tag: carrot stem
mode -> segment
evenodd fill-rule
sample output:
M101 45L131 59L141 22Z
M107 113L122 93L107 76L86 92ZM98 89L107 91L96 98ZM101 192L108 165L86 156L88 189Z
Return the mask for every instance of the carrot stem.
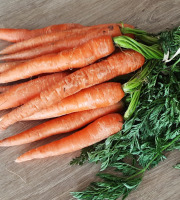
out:
M129 37L125 36L120 36L122 37L116 36L118 37L114 37L113 40L116 46L123 48L132 49L140 53L147 59L163 59L163 53L160 49L159 51L159 45L155 44L151 46L148 46L138 42L135 40Z
M135 29L128 27L123 27L123 26L119 29L121 29L122 34L131 34L135 35L138 39L148 44L157 44L159 42L158 38L154 36L151 33L151 35L146 32L146 31L139 29Z
M135 111L138 104L141 91L141 89L142 83L140 87L138 90L137 90L132 94L132 98L127 110L126 111L124 115L124 119L126 120L130 119L130 118L133 114Z
M135 92L133 91L140 86L146 79L146 78L152 70L156 65L156 62L149 60L151 61L147 61L142 70L141 68L128 82L124 83L122 87L124 92L127 93Z

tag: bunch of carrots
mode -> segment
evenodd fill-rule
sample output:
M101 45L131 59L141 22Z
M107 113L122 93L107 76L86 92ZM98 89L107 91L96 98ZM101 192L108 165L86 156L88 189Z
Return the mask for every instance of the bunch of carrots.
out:
M145 62L145 57L140 53L131 49L118 48L113 37L120 38L134 38L134 34L122 34L121 30L122 26L133 29L133 26L126 24L103 24L91 26L85 26L70 23L72 24L64 24L54 25L40 29L35 30L17 29L0 29L0 39L14 43L0 51L0 60L5 62L0 63L0 110L13 108L10 112L4 115L0 119L0 129L2 131L11 125L19 121L30 120L51 119L44 123L23 132L0 141L0 146L8 146L21 145L43 139L53 135L76 131L78 131L62 139L31 150L17 158L15 162L21 162L33 159L59 155L75 151L91 145L100 141L121 130L123 125L123 115L124 104L122 100L125 94L121 83L112 81L113 78L133 72L142 67ZM19 83L15 82L14 81L25 80ZM10 81L15 83L9 85Z

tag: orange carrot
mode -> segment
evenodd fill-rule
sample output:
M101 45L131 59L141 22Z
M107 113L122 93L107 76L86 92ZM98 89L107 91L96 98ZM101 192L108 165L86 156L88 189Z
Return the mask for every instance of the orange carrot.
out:
M77 36L82 34L83 33L87 33L92 31L98 28L103 27L109 27L113 29L117 24L110 24L112 25L106 24L101 24L103 25L99 25L88 27L78 28L70 30L58 32L48 34L40 36L27 40L13 44L0 51L0 54L9 54L16 53L16 52L32 48L43 45L48 43L55 42L62 39L69 38L73 36Z
M145 58L139 53L135 51L131 50L128 50L114 54L113 54L106 59L88 66L76 71L69 75L64 78L56 84L50 87L46 90L40 93L37 97L32 99L22 106L15 109L9 113L5 115L0 118L0 128L3 129L7 128L8 126L29 116L56 103L64 98L74 94L85 88L91 87L92 86L109 80L117 76L130 73L140 68L145 62Z
M53 43L49 43L33 48L18 52L13 54L5 55L1 56L0 59L1 60L6 60L6 61L30 59L44 55L52 53L57 53L63 50L70 49L75 47L81 45L89 40L99 36L108 35L112 36L112 37L121 35L121 33L119 27L120 26L107 26L109 27L104 27L98 28L86 33L83 33L80 35L62 39Z
M2 93L7 91L13 86L9 85L4 85L6 86L0 86L0 93Z
M16 66L16 65L21 63L25 61L13 61L15 62L10 62L0 63L0 73L4 72L10 69L11 69Z
M11 86L8 90L1 94L0 95L0 110L7 109L11 108L16 107L25 103L36 96L42 91L46 89L48 87L58 82L64 77L70 73L68 72L61 72L59 73L52 74L50 75L42 76L38 78L22 83Z
M22 155L18 158L17 157L16 162L22 162L34 159L43 158L47 157L60 155L76 151L96 143L116 133L122 129L123 123L123 119L121 115L116 113L112 114L109 114L102 117L98 119L83 129L69 136L65 137L60 140L52 142L43 146L31 150Z
M75 48L67 50L61 51L60 53L56 54L50 54L39 57L20 64L16 65L16 67L12 69L0 74L0 83L5 83L22 79L29 78L29 77L43 73L47 73L54 72L63 71L68 69L79 68L83 67L92 63L112 53L115 49L112 38L111 36L100 36L102 37L95 38Z
M29 117L24 119L25 120L36 120L43 119L52 118L60 116L71 113L76 112L104 107L112 105L116 103L121 100L124 96L124 92L123 91L120 83L110 82L106 82L108 83L104 83L88 88L84 89L79 92L75 94L65 98L56 104L53 105L36 113Z
M79 28L83 27L82 25L78 24L68 23L70 24L64 24L52 25L44 28L32 30L24 29L14 29L0 28L0 38L1 40L5 40L11 42L17 42L25 40L42 35L52 33L54 32L67 30L75 28Z
M122 111L123 107L123 105L122 101L121 101L116 104L106 107L95 109L84 111L74 113L56 118L41 124L25 131L13 136L4 139L0 141L0 146L11 146L20 145L33 142L39 140L46 138L53 135L66 133L69 132L76 130L84 126L101 117L110 113Z

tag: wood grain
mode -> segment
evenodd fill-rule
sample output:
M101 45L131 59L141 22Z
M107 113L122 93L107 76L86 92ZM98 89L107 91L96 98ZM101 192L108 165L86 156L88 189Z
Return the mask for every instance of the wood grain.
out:
M0 0L0 27L13 28L25 28L32 29L39 28L53 24L64 23L69 22L80 23L84 25L89 25L103 23L117 22L121 21L135 25L137 27L154 32L158 32L167 28L171 28L180 24L180 0L131 0L127 1L123 0L63 0L22 0ZM43 141L17 147L5 148L0 148L0 200L62 200L68 200L73 199L69 193L72 191L78 191L84 189L91 181L95 180L95 175L99 169L99 165L87 164L81 167L77 166L69 166L69 161L80 153L78 152L62 156L18 164L14 163L15 158L24 152L35 147L63 137L64 136L56 136ZM179 187L180 183L180 172L172 168L173 165L180 161L179 156L179 152L171 152L167 160L163 162L157 167L147 173L140 187L129 196L126 200L180 200L180 195ZM17 133L36 125L43 121L30 123L24 122L20 122L10 127L1 135L0 139ZM1 49L9 43L1 41L0 45ZM9 111L2 111L0 114L1 115Z

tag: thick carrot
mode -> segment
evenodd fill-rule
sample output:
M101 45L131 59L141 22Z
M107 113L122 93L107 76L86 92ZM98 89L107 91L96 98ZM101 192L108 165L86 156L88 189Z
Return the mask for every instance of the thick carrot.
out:
M105 35L109 35L113 37L116 36L121 35L121 33L119 27L120 26L109 26L107 27L103 27L95 29L91 31L77 36L73 36L68 38L62 39L53 43L49 43L33 48L18 52L13 54L5 55L1 56L0 59L2 60L6 60L10 61L15 60L19 60L30 59L44 55L52 53L57 53L63 50L69 49L81 45L89 40L94 38L97 37Z
M25 40L42 35L52 33L54 32L67 30L75 28L79 28L83 27L82 25L78 24L68 23L70 24L64 24L52 25L44 28L32 30L24 29L14 29L0 28L0 38L1 40L5 40L11 42L19 42Z
M38 78L22 83L12 86L5 92L1 94L0 95L0 110L7 109L11 108L16 107L25 103L36 96L42 91L46 89L48 87L58 82L64 77L69 74L71 74L68 72L62 72L53 74L50 75L42 76Z
M5 83L22 79L29 78L29 77L43 73L47 73L54 72L63 71L68 69L79 68L83 67L92 63L112 53L115 49L112 38L111 36L102 36L88 41L85 43L75 48L62 51L60 53L56 54L50 54L39 57L20 64L18 65L14 68L5 72L0 74L0 83Z
M13 136L4 139L0 141L0 146L11 146L20 145L33 142L39 140L46 138L53 135L66 133L69 132L74 131L84 126L101 117L108 114L116 112L122 111L123 107L123 105L122 101L110 106L101 108L84 111L74 113L56 118L41 124L25 131Z
M4 85L6 86L0 86L0 93L2 93L7 91L13 86L9 85Z
M123 119L121 115L116 113L112 114L109 114L102 117L98 119L83 129L69 136L65 137L60 140L52 142L43 146L31 150L22 155L18 158L17 157L16 162L22 162L34 159L43 158L47 157L60 155L76 151L96 143L116 133L122 129L123 123Z
M7 71L10 69L11 69L16 66L16 65L21 63L25 61L13 61L15 62L10 62L0 63L0 73Z
M57 41L63 39L68 38L74 36L74 37L82 34L83 33L87 33L92 31L95 29L102 27L109 27L113 29L117 24L110 24L112 25L106 24L101 24L103 25L99 25L88 27L78 28L70 30L58 32L48 34L37 37L27 40L13 44L0 51L0 54L9 54L16 53L16 52L43 45L48 43Z
M53 105L36 113L29 117L24 119L25 120L35 120L51 118L58 117L67 114L80 111L94 109L109 106L114 104L121 100L124 96L124 92L123 91L120 83L111 82L107 82L84 89L79 92L75 94L65 98L56 104Z
M20 107L17 108L5 115L0 118L0 128L3 129L7 128L8 126L29 116L56 103L64 98L74 94L85 88L91 87L92 86L109 80L117 76L130 73L140 68L145 62L145 58L139 53L135 51L131 50L128 50L114 54L113 54L106 59L99 62L83 68L67 76L60 81L56 84L46 90L42 92L36 97Z

